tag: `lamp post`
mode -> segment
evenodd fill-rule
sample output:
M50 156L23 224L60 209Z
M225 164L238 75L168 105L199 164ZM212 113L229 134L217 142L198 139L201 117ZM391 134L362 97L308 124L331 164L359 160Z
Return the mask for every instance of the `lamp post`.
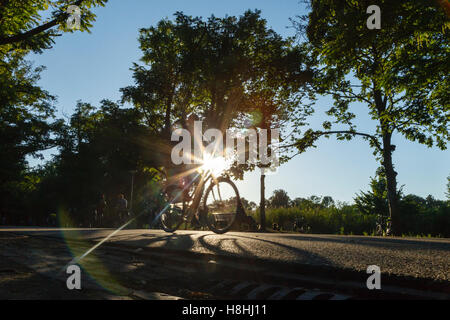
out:
M260 203L260 213L261 231L264 232L266 231L266 225L265 208L266 204L265 203L265 174L264 169L261 169L261 173L260 186L261 190Z
M270 165L259 165L260 171L261 169L260 189L260 215L261 231L264 232L266 231L266 218L265 211L266 207L265 190L265 185L266 171L269 166Z

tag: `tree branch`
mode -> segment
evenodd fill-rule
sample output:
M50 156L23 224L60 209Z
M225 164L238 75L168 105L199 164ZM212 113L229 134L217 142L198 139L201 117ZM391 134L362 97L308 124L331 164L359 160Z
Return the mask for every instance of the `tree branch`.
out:
M356 132L352 131L329 131L325 132L319 131L317 131L312 133L313 136L315 140L324 135L337 134L348 134L356 136L356 135L365 137L371 139L372 141L380 152L383 150L378 140L375 136L369 134ZM298 142L290 145L282 146L278 147L281 148L289 148L299 146L301 143L301 141Z
M4 38L0 38L0 45L4 45L16 43L25 40L30 37L34 36L47 30L57 25L62 21L70 15L68 13L64 13L59 17L54 19L42 25L36 27L23 33L21 33ZM72 5L78 6L82 5L80 4L85 0L78 0Z
M341 98L348 99L352 99L361 100L367 103L371 104L372 102L365 98L361 96L359 96L352 92L340 90L338 90L345 94L350 94L351 96L339 94L339 93L331 91L322 91L326 94L333 95L335 95Z

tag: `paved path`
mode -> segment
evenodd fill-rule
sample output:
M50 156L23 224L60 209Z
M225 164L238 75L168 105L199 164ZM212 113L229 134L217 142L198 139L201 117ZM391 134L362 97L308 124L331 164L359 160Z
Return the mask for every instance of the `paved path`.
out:
M334 269L364 272L369 265L379 265L383 274L441 281L450 283L450 239L383 238L354 236L282 234L229 233L224 235L216 235L210 232L179 231L174 234L168 234L158 230L122 230L108 240L109 243L119 244L140 248L153 248L234 257L314 267L328 267ZM99 241L103 239L115 230L105 229L56 229L34 228L0 228L2 234L10 232L44 236L61 237L68 239Z

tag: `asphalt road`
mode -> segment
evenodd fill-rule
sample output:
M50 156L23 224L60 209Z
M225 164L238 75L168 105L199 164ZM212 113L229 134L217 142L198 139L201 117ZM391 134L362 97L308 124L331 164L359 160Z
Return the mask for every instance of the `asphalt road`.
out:
M174 252L233 258L259 262L269 262L319 270L331 270L364 273L369 265L376 265L380 267L383 275L438 282L450 289L450 239L387 238L354 236L320 235L235 233L231 232L224 235L217 235L210 232L184 231L178 231L174 234L168 234L158 230L123 230L111 237L105 244L111 244L146 250L151 249L166 252ZM0 228L0 235L11 233L34 236L55 237L66 239L99 242L115 230L103 229L56 229L34 228Z

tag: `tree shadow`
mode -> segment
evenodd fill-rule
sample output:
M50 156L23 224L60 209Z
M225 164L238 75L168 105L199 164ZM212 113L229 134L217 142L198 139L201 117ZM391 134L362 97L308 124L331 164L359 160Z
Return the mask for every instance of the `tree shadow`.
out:
M400 249L402 248L418 250L429 250L450 251L450 241L440 240L430 240L426 239L422 240L388 238L376 237L351 236L327 235L316 235L312 236L302 235L290 235L284 239L291 240L321 242L339 243L344 244L370 246L388 249ZM254 239L251 236L246 238ZM236 235L240 237L244 237L246 236Z

